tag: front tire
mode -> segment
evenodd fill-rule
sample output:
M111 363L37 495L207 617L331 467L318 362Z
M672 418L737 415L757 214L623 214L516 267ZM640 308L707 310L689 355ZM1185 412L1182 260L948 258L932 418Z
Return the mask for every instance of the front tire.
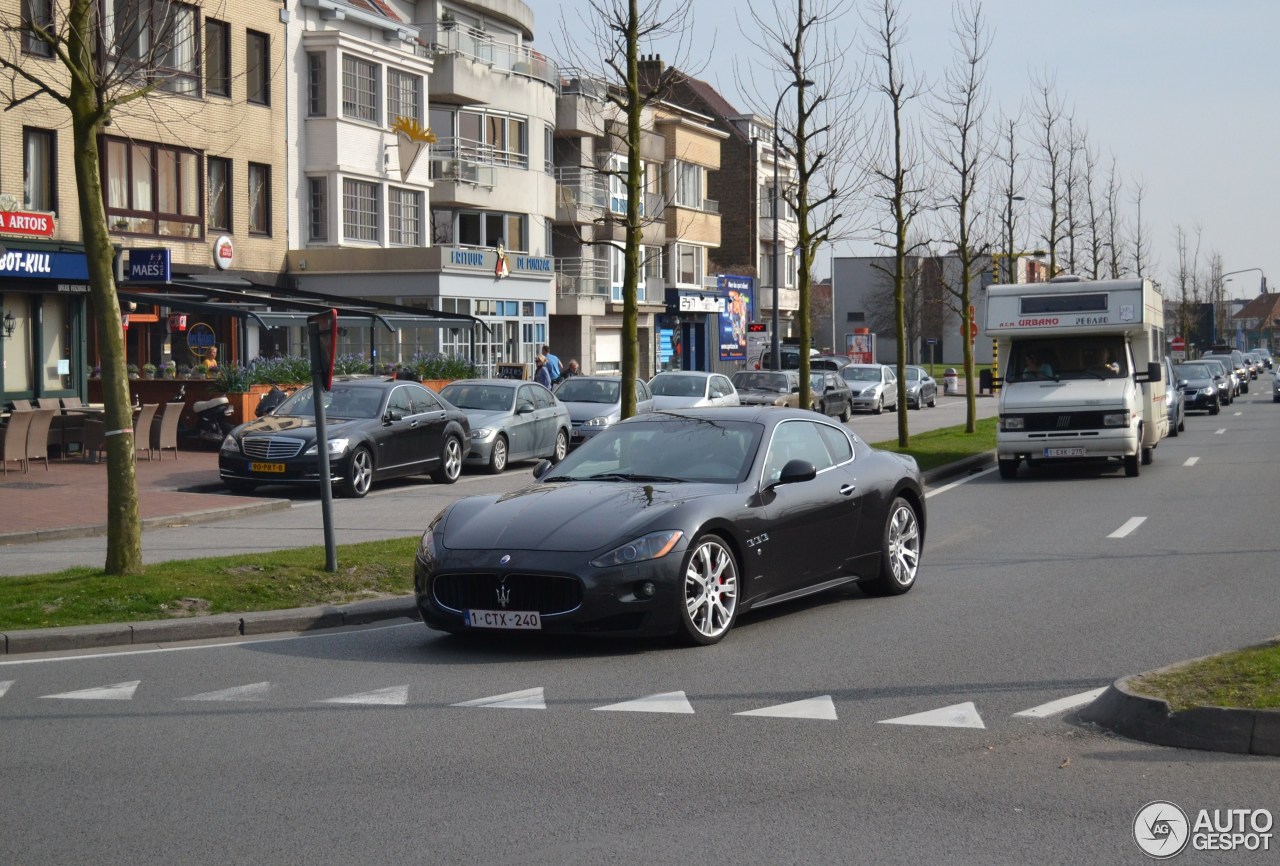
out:
M899 497L892 502L882 536L881 564L878 576L874 580L862 582L861 586L868 594L884 596L900 595L909 591L913 586L918 573L921 544L921 536L916 510L904 499Z
M930 409L936 407L936 391L931 397L927 404Z
M1221 410L1221 406L1220 401L1214 401L1216 402L1209 407L1209 415L1214 416L1219 414ZM1280 402L1280 398L1277 398L1276 402Z
M487 469L490 474L499 474L503 472L507 466L508 460L508 448L506 440L503 435L498 435L493 444L490 458Z
M842 408L839 417L842 423L846 423L850 421L852 416L852 409L850 404L846 403Z
M1151 465L1153 461L1153 457L1154 449L1151 447L1143 447L1140 452L1142 465Z
M684 640L697 645L709 645L719 642L732 626L736 617L739 587L737 562L735 556L721 537L714 535L706 535L697 539L686 556L683 571L679 634Z
M366 496L371 486L373 474L373 460L368 448L358 447L351 456L347 478L343 485L343 494L350 498L362 498Z
M1128 477L1137 477L1140 473L1140 459L1138 454L1123 457L1125 475Z
M999 474L1002 479L1009 480L1016 478L1019 463L1019 459L1006 459L1002 458L998 460Z
M460 475L463 461L461 441L455 436L450 435L446 437L438 468L432 472L430 477L437 483L446 484L454 484Z

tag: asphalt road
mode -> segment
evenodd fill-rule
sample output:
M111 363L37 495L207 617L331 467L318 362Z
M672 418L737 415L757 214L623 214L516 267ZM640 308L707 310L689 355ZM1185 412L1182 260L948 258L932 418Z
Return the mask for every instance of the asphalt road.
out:
M143 535L143 557L148 562L216 556L237 552L262 551L324 544L318 493L301 487L261 487L262 495L291 499L293 508L210 523L147 529ZM516 464L498 477L469 468L455 485L436 485L424 476L377 485L364 500L334 499L334 522L337 544L418 535L436 513L456 497L514 490L530 482L535 460ZM105 560L106 537L100 536L4 546L0 563L0 576L48 573L76 566L100 568ZM964 398L939 396L937 407L908 412L912 433L965 423ZM896 413L855 415L848 426L869 442L897 439ZM978 400L979 418L996 413L996 400L986 397Z
M746 617L721 645L699 650L649 643L450 638L409 622L335 634L148 652L122 652L0 663L0 770L7 805L0 813L0 863L223 863L1121 863L1148 862L1132 839L1134 815L1151 800L1168 799L1185 809L1280 808L1274 760L1176 750L1130 742L1073 722L1068 705L1124 674L1264 639L1278 632L1273 501L1280 474L1273 452L1280 408L1256 392L1213 419L1196 415L1135 480L1116 467L1037 472L1006 483L992 471L932 492L925 562L917 588L899 599L870 599L853 590ZM1275 854L1188 851L1177 862L1268 862Z

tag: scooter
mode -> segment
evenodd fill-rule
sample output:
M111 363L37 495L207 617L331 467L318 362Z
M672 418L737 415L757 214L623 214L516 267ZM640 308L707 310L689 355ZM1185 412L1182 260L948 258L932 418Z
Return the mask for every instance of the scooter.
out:
M220 446L225 437L237 426L234 422L234 410L226 396L218 396L210 399L193 403L192 410L196 416L196 437L203 442L210 442Z
M255 410L255 416L260 417L273 411L280 405L290 396L288 392L280 388L278 384L273 384L271 390L262 396L259 401Z

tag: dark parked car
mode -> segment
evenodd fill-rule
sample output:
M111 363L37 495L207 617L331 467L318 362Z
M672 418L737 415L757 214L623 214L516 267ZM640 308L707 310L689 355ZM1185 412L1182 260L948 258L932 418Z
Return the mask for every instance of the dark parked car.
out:
M1195 362L1174 365L1175 381L1168 386L1182 389L1185 400L1185 411L1205 411L1212 415L1220 414L1225 381L1214 365Z
M796 370L773 371L763 370L756 371L744 370L733 373L731 380L739 396L740 406L767 406L796 408L799 404L799 376Z
M1231 405L1239 392L1239 380L1233 369L1229 366L1229 362L1219 358L1203 357L1195 361L1206 365L1213 371L1218 380L1220 401L1222 405Z
M919 409L925 406L936 407L937 381L924 368L913 365L905 367L904 376L906 382L907 402L909 408Z
M1238 380L1237 394L1249 392L1250 375L1247 363L1242 352L1238 350L1220 351L1216 350L1203 355L1201 359L1217 359L1230 369L1234 371Z
M571 429L570 411L546 388L538 383L501 379L468 379L453 381L440 392L442 397L466 413L471 427L470 452L464 462L484 467L494 475L505 470L509 461L542 458L561 460L568 451Z
M471 439L467 416L419 383L370 377L336 377L331 391L323 393L331 478L347 496L364 497L374 481L429 472L436 482L451 484L457 479ZM313 389L302 388L271 413L235 428L224 440L219 456L219 473L224 484L234 492L250 492L262 484L316 484L320 481Z
M824 415L837 416L843 423L851 420L853 409L853 397L849 386L838 373L828 370L818 370L811 373L810 391L812 409Z
M926 515L921 476L913 458L872 449L847 429L806 410L740 407L675 410L634 417L607 428L554 467L540 463L533 484L518 491L460 499L434 516L421 538L414 568L416 600L427 626L448 631L531 630L577 634L678 634L694 644L712 644L723 638L739 614L856 581L871 594L900 595L915 585L924 540Z

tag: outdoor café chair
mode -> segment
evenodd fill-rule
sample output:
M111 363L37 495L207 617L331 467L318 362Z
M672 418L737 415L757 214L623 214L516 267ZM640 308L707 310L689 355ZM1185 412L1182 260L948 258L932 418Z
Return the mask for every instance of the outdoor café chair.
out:
M60 410L49 408L41 408L32 411L31 425L28 430L26 438L26 459L28 468L32 460L44 460L47 472L49 469L49 438L51 425L54 417Z
M3 474L7 475L7 464L11 461L17 462L22 471L26 472L28 468L26 453L26 439L34 412L30 410L18 410L11 413L8 423L2 428L3 435L0 439L0 444L3 448L2 454Z
M151 432L151 448L159 453L159 459L163 460L163 452L167 449L173 449L175 456L175 461L178 457L178 447L177 434L179 417L185 408L185 402L181 401L164 403L163 412L157 422L153 424Z
M154 449L152 443L151 429L159 404L143 404L134 424L135 458L140 451L146 450L148 462L152 459Z

